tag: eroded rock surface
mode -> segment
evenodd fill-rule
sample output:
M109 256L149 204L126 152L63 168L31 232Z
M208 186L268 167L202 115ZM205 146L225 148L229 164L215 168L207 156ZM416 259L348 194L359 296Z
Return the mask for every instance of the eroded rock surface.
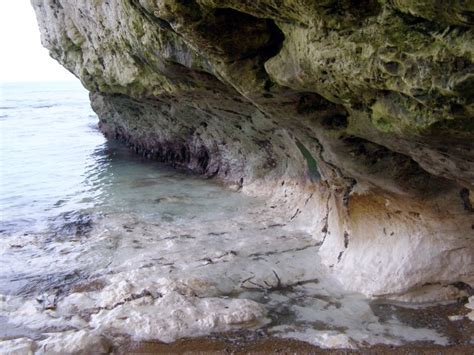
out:
M92 106L99 116L102 131L109 137L121 139L145 156L220 178L248 192L276 199L290 221L305 228L321 245L319 253L323 261L347 288L371 296L420 301L448 299L458 296L459 285L474 285L474 7L470 1L443 1L365 0L361 1L259 0L246 1L224 0L33 0L44 42L53 57L76 75L91 93Z

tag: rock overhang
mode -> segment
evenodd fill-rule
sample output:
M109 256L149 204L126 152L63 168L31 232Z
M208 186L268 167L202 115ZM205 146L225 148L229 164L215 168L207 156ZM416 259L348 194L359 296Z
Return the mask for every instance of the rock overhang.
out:
M98 114L102 131L108 136L124 140L142 154L236 184L245 191L280 198L293 221L308 226L322 243L320 252L324 263L351 289L378 297L410 297L429 300L453 296L452 285L461 282L474 285L473 248L474 143L473 106L474 39L471 4L459 1L437 1L433 7L426 1L327 1L289 0L235 1L231 0L93 1L33 0L44 43L53 57L74 73L91 93L92 106ZM418 290L438 285L429 295L420 296ZM294 186L293 196L287 196L287 186ZM309 202L305 197L308 191L314 192Z

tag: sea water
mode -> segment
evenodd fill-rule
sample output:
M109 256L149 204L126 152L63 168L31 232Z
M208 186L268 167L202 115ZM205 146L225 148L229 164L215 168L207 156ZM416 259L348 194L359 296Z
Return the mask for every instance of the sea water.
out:
M351 347L376 343L403 344L414 340L446 344L450 341L445 334L397 319L396 306L384 305L382 315L372 302L361 295L346 292L319 262L317 244L311 235L291 227L284 215L266 205L264 201L227 189L218 182L173 169L137 156L126 147L117 142L105 140L98 130L97 119L89 105L87 92L76 82L2 84L0 94L0 324L0 351L20 346L26 349L40 349L52 344L58 349L80 349L105 340L114 343L124 339L172 341L180 338L243 329L268 335L301 339L325 347Z
M56 83L39 83L3 84L1 90L0 117L1 146L0 165L1 172L0 197L1 232L37 232L53 227L56 222L74 222L82 212L132 212L151 219L171 218L175 215L191 217L195 213L201 214L232 211L236 200L244 200L237 194L231 194L217 185L142 159L124 146L112 141L107 142L98 129L98 121L89 104L88 94L78 82L60 82ZM206 205L219 205L217 211L209 211Z

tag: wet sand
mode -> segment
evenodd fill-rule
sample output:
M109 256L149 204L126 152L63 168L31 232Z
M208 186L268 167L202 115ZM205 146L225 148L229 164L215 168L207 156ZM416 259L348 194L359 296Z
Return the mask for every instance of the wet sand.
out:
M248 340L236 341L232 339L214 339L207 337L201 338L185 339L169 344L165 344L157 342L149 342L137 344L133 343L120 348L114 349L112 353L119 354L342 354L443 354L474 354L474 345L465 344L455 345L445 347L427 344L413 344L402 346L378 345L356 350L350 349L323 349L301 341L272 338L250 341Z

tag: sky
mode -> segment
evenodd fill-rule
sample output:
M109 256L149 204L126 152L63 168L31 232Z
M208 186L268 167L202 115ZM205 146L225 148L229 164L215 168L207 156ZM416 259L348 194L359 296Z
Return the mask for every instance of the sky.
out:
M41 44L40 35L34 12L29 0L0 0L0 82L25 81L53 81L74 80L75 77L49 56L48 52Z

